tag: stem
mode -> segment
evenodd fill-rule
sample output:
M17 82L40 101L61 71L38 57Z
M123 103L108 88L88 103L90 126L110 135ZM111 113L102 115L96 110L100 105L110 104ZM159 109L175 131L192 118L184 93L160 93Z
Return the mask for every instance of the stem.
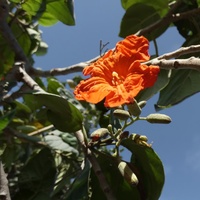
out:
M99 181L100 186L105 195L107 199L108 200L116 200L116 199L109 185L108 184L106 179L101 169L99 164L96 159L96 158L92 152L85 144L84 135L83 137L83 133L80 129L79 131L75 132L75 135L81 146L85 155L88 159L92 165L92 167Z

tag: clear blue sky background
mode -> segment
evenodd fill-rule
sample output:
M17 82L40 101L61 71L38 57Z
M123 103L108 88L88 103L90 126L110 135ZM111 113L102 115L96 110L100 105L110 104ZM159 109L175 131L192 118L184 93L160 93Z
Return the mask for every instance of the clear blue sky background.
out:
M128 129L132 132L147 135L149 139L149 142L153 142L153 147L163 162L166 176L166 182L160 200L200 200L200 189L199 191L200 180L200 119L198 115L200 112L200 95L196 94L177 106L164 110L161 112L169 115L173 120L171 124L167 125L153 125L146 122L139 122ZM122 40L118 36L120 26L120 22L124 13L119 0L103 0L99 1L95 0L77 0L75 3L76 26L70 27L59 23L52 27L45 28L41 27L43 31L43 39L49 46L48 54L43 57L36 57L35 67L39 67L47 70L53 68L64 67L84 61L88 60L99 55L99 42L101 39L104 43L109 42L108 48L113 48L118 40ZM183 38L177 32L176 28L169 28L171 29L158 39L159 53L162 54L175 50L180 47L183 42ZM156 103L158 96L155 96L149 101L142 114L143 116L155 112L154 105ZM151 44L150 54L154 54L154 48ZM64 81L68 77L59 77Z

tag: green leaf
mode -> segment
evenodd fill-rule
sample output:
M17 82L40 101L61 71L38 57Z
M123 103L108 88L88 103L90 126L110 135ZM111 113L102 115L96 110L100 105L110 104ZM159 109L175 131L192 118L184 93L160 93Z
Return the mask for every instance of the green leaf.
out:
M75 23L74 13L73 9L74 5L73 4L73 0L66 0L68 1L60 0L45 0L47 1L39 0L27 0L22 3L22 7L31 17L32 15L34 20L39 20L40 25L49 26L54 24L58 21L62 21L61 22L67 25L74 25Z
M72 146L77 146L77 141L76 137L71 134L67 133L62 133L61 136L62 140Z
M44 148L33 156L32 156L28 162L21 171L19 175L19 182L20 190L17 194L17 198L15 199L20 199L19 196L22 199L42 199L46 200L50 199L50 195L54 185L56 170L54 162L54 159L51 153L51 150L47 148Z
M132 186L123 178L118 169L118 164L115 158L108 154L100 153L99 151L97 158L96 158L101 168L102 172L106 178L107 182L113 192L115 197L118 199L131 199L129 198L136 200L141 200L138 188ZM91 200L106 200L106 199L105 195L100 186L99 180L97 179L96 175L92 169L91 171L91 181L92 195Z
M47 144L53 149L58 150L60 150L64 152L74 153L74 154L78 155L78 151L67 143L63 141L61 137L60 136L52 135L47 135L43 137L45 138L44 139Z
M25 28L20 25L21 24L16 23L12 23L12 24L11 28L19 44L23 50L26 55L30 55L31 49L31 40L28 33L25 29Z
M138 94L136 98L137 99L137 103L138 102L145 100L148 100L150 98L165 87L168 84L169 80L169 71L167 70L161 69L160 73L159 74L158 78L156 82L153 87L147 88L143 90Z
M55 94L59 94L58 90L59 88L63 88L64 89L65 88L64 85L54 78L47 78L48 84L47 88L47 92Z
M48 110L47 115L50 122L59 130L65 132L74 132L79 130L82 128L82 124L83 118L81 112L72 104L65 99L57 95L52 94L44 92L38 92L33 94L35 95L35 96L40 103L48 108Z
M12 68L14 61L15 57L14 59L15 54L14 53L7 43L4 38L0 35L0 79L2 79L8 71Z
M200 22L200 18L199 15L195 15L197 16L191 16L187 18L184 18L174 22L174 24L177 28L181 36L182 36L187 39L189 37L193 36L197 34L199 35ZM194 9L198 8L198 4L197 4L196 0L194 1L181 1L179 5L174 11L174 13L180 13L190 11Z
M13 118L16 112L15 108L14 110L11 111L4 115L0 117L0 132L5 128L6 128Z
M200 91L199 85L200 83L200 72L193 70L187 69L189 70L174 70L172 73L172 75L169 83L160 93L159 99L156 106L158 110L161 109L172 106L181 102L182 101L186 98Z
M61 0L47 0L46 9L46 11L39 21L41 24L41 22L45 25L49 25L49 23L44 23L47 21L43 19L45 19L51 17L52 17L51 22L53 18L54 19L58 20L67 25L75 25L75 21L73 7L73 0L69 0L65 1Z
M84 168L81 172L76 178L69 189L66 196L65 195L65 200L72 199L80 199L80 200L84 199L88 199L89 182L90 168L90 163L86 160Z
M155 10L161 14L163 14L160 16L163 16L166 12L167 14L168 8L168 0L161 0L163 1L157 0L152 1L146 0L121 0L121 3L124 9L126 10L131 6L134 4L138 3L142 3L146 5L148 5L154 7Z
M38 21L40 25L45 26L51 26L57 23L58 21L58 19L54 17L51 13L45 12L44 12L42 16Z
M25 10L28 14L33 16L40 15L45 11L46 5L46 1L40 0L25 0L27 1L23 1L22 6L23 10Z
M131 6L127 9L125 14L122 19L121 24L119 36L124 37L128 36L129 35L134 34L138 31L154 23L159 20L160 20L160 16L156 10L151 6L139 3ZM144 36L148 38L150 40L154 39L161 35L167 28L169 26L164 26L145 34Z
M141 195L146 195L146 199L151 200L155 200L159 199L164 183L164 179L165 179L163 166L161 161L157 155L152 148L137 144L133 141L129 139L125 139L127 140L123 140L121 144L125 147L132 152L132 154L131 163L136 167L139 172L139 174L138 179L139 177L140 191Z

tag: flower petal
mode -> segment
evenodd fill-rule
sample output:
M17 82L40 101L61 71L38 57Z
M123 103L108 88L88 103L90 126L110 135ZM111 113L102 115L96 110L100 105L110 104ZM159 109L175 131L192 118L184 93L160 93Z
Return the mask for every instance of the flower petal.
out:
M96 104L97 103L104 99L109 93L112 88L103 78L96 77L92 77L92 78L87 79L80 82L78 86L76 87L74 91L74 96L75 94L76 99L80 100L84 100L88 102Z
M132 99L132 95L131 93L127 93L127 92L123 84L118 85L115 89L114 87L113 89L106 97L104 105L107 107L116 107L122 105L126 103L128 103L132 102L133 98Z
M140 37L133 35L131 35L125 38L125 39L121 41L116 44L116 53L120 53L127 57L131 57L134 58L135 61L143 62L149 60L150 57L148 53L149 46L149 42L148 41L145 37L141 36Z

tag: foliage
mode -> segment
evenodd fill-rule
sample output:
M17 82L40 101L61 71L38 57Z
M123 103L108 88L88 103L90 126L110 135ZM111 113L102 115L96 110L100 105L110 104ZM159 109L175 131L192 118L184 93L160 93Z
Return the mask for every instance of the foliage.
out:
M192 95L200 91L199 86L199 72L190 67L191 63L181 66L178 61L187 61L192 56L198 57L200 51L198 46L190 46L199 44L199 32L200 28L198 11L199 1L194 0L176 1L120 0L125 12L121 22L119 36L125 37L131 34L142 35L156 44L156 39L161 35L171 26L175 26L185 39L183 46L189 49L182 49L172 54L167 54L162 56L154 55L154 59L147 61L145 65L153 65L156 61L161 69L157 81L153 87L142 90L136 97L132 105L122 106L118 110L105 108L102 101L95 105L74 99L73 89L80 81L81 77L75 77L69 82L62 82L55 76L65 75L65 70L49 72L39 71L33 68L34 55L42 56L47 53L48 45L42 41L40 26L51 26L59 21L68 26L75 25L74 10L74 4L72 0L43 0L32 1L10 0L8 5L6 1L0 0L0 90L1 102L0 121L0 144L1 160L8 177L11 199L22 200L93 199L116 199L157 200L161 194L165 178L162 162L147 140L146 136L127 132L127 127L142 119L147 123L168 123L172 121L168 116L156 114L141 117L141 111L145 105L147 100L159 92L159 99L156 105L157 111L177 104ZM120 153L121 147L130 151L131 155L129 160L123 160ZM173 58L170 67L166 68L163 63ZM159 47L156 46L158 55Z

